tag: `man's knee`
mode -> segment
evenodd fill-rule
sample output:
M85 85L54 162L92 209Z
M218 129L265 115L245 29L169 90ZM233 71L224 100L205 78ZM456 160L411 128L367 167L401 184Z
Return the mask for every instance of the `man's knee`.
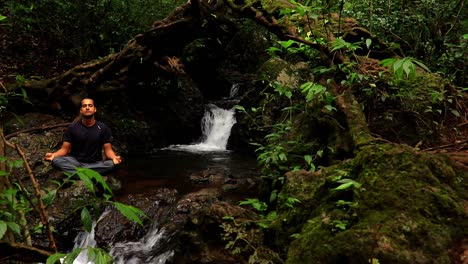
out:
M55 157L52 161L52 165L59 169L63 171L70 172L74 172L75 168L79 166L79 162L75 159L73 157L67 156L63 156L59 157Z

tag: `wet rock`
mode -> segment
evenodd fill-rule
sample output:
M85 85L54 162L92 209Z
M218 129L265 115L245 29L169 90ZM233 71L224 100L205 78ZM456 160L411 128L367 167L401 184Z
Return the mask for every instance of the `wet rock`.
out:
M172 189L162 188L149 193L139 194L132 194L127 196L122 200L120 202L136 207L143 211L147 217L143 217L143 227L131 221L124 216L115 208L111 208L98 222L95 229L95 239L98 244L102 246L111 245L118 242L129 241L136 241L145 235L152 226L154 222L160 223L167 220L171 211L170 209L176 200L177 191Z
M224 180L226 176L226 169L222 168L211 167L207 169L199 172L192 173L189 177L190 181L197 184L204 183L209 183L217 185L224 183Z
M447 157L418 152L404 145L376 144L363 147L356 157L341 164L325 168L318 172L294 171L285 174L286 182L279 196L277 210L279 216L271 227L275 232L274 244L278 246L289 245L286 251L288 257L286 263L363 263L377 260L382 263L452 263L449 252L455 243L467 236L466 207L468 174L455 168ZM300 203L290 205L290 198L298 199ZM353 185L343 186L347 182Z

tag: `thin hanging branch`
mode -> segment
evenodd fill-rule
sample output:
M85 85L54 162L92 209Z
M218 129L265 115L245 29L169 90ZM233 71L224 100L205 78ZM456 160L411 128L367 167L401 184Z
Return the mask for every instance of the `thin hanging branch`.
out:
M39 212L41 223L46 227L47 233L49 240L49 244L50 248L57 252L57 249L52 231L51 226L48 220L48 214L46 210L45 204L43 203L41 191L39 184L35 177L31 168L30 167L24 152L21 147L16 144L7 141L2 132L0 135L5 145L16 150L21 157L23 161L25 167L29 175L34 187L34 193L37 198L38 202Z

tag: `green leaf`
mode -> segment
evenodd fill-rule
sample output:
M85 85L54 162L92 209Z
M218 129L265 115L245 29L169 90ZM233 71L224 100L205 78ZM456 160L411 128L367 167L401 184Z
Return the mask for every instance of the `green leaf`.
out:
M1 15L0 16L0 21L2 21L6 19L8 17Z
M143 225L142 221L140 218L140 216L145 216L144 212L137 208L132 206L123 204L118 202L111 202L119 211L122 215L123 215L128 219L141 225Z
M101 185L106 192L112 194L112 191L103 177L97 172L91 169L85 168L77 168L77 172L79 176L80 173L82 173L89 177L87 178L93 179L99 184Z
M312 161L312 156L310 155L305 155L304 158L307 164L310 164Z
M16 234L19 235L21 234L21 229L19 225L17 223L13 222L6 222L7 225L10 230Z
M386 59L380 61L380 62L382 66L387 67L388 67L395 63L396 59L394 58L388 58Z
M245 108L243 106L239 105L235 105L234 108L237 110L244 112L246 112Z
M89 178L89 176L81 171L79 171L83 168L77 168L77 172L76 170L78 177L83 181L84 185L91 191L94 192L94 186L91 178Z
M292 238L295 238L296 239L301 237L301 234L299 233L295 233L289 236Z
M427 72L431 72L430 70L425 64L418 60L414 59L413 58L413 62L423 69Z
M67 254L60 253L56 253L54 254L53 254L47 258L46 264L52 264L61 263L60 259L64 258L66 255Z
M74 260L75 260L82 250L81 248L77 248L72 251L72 252L65 255L63 260L62 264L73 264Z
M457 117L460 117L460 113L456 110L454 109L449 110L451 111L451 113Z
M285 41L278 41L279 44L284 48L288 48L292 46L292 45L297 43L296 41L289 39L291 40Z
M89 212L87 208L85 207L84 206L81 212L81 221L83 224L85 229L88 233L91 232L92 226L92 220Z
M353 180L349 179L342 179L336 182L341 183L342 183L341 185L331 190L343 190L347 189L351 187L359 188L361 185L361 184Z
M404 60L404 62L402 64L403 69L406 74L407 78L408 77L413 74L415 70L414 69L414 65L411 60Z
M366 39L366 45L369 50L372 43L372 39Z
M51 191L47 193L45 193L47 194L43 196L43 199L42 197L44 203L46 207L50 206L53 202L56 196L57 190L55 189Z
M324 152L322 148L321 150L319 150L316 152L317 156L322 157L323 156L323 152Z
M9 173L5 171L1 171L0 169L0 176L8 176L9 174Z
M273 190L270 195L270 199L269 199L271 203L275 201L277 197L278 191L279 190Z
M326 107L324 108L331 112L332 111L336 110L336 108L331 105L327 105L323 106Z
M5 234L7 230L7 226L6 222L5 222L1 220L0 221L0 239L2 239Z

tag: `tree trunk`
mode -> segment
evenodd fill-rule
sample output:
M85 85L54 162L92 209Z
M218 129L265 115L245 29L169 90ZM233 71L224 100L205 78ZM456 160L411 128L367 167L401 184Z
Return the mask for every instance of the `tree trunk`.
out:
M79 104L80 99L93 93L126 89L129 79L139 64L154 65L163 72L176 76L184 73L176 58L180 56L186 44L202 36L209 35L208 25L218 26L233 23L232 16L252 19L283 40L291 39L317 49L327 61L329 65L351 61L341 52L332 52L328 46L315 43L301 36L292 22L285 19L278 19L276 15L279 8L294 8L294 5L286 1L279 1L275 2L276 7L272 7L271 1L197 0L192 0L179 7L163 20L155 22L152 28L130 40L125 48L119 52L97 60L81 64L52 79L41 81L30 81L25 84L28 89L46 91L49 99L54 100L53 105L66 103ZM352 137L356 146L372 138L367 127L364 116L352 94L348 93L347 95L338 97L337 103L344 112L349 120L348 124L354 124L351 130ZM322 35L312 36L308 39L322 38L327 42L334 40L331 29L326 29ZM322 26L315 23L305 16L303 22L310 28Z

